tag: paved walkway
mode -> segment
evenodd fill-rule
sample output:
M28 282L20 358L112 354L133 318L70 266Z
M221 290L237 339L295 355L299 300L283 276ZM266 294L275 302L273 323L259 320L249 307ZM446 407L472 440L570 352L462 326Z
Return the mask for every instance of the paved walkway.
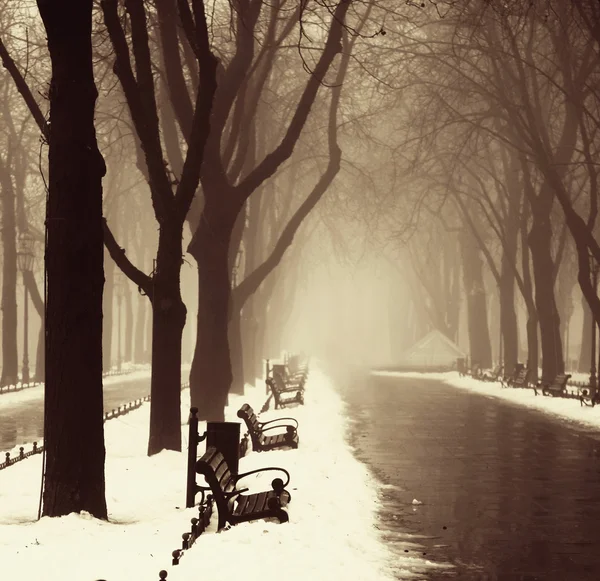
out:
M40 441L43 436L43 386L38 386L17 392L0 395L0 451L9 450L18 445ZM130 375L113 376L104 379L104 412L109 411L123 404L148 395L150 391L150 370L146 372L136 372Z
M433 561L452 564L454 568L437 572L431 579L459 579L463 581L596 581L600 576L600 433L575 427L537 411L458 389L432 380L367 376L355 380L344 393L356 422L353 437L358 456L372 467L384 484L380 526L388 542L403 556L413 551L426 552Z

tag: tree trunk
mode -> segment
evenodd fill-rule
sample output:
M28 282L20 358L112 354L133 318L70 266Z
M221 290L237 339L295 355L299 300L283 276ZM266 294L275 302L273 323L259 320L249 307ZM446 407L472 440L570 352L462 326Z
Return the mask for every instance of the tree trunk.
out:
M578 367L578 371L582 373L589 373L591 369L591 344L592 322L592 316L590 307L585 297L583 295L582 297L583 320L580 353Z
M556 375L564 372L564 366L560 330L560 321L555 299L554 286L554 265L551 253L551 246L552 232L549 214L543 215L537 207L533 215L533 223L528 237L528 241L532 256L535 285L535 301L541 336L542 358L542 379L547 380L553 380Z
M132 294L130 285L126 283L126 287L124 290L125 316L124 357L124 362L131 362L133 358L132 357L134 325L134 319L132 301Z
M260 349L258 333L258 324L254 315L254 311L246 308L254 303L252 297L248 302L242 313L242 346L243 344L242 354L244 358L244 377L246 383L254 384L257 378L262 377L262 352Z
M39 332L36 353L35 371L34 378L34 382L38 382L41 383L45 381L45 328L43 320L42 321Z
M39 0L38 6L45 26L52 65L52 77L50 91L49 172L46 261L47 270L46 369L44 424L45 466L43 498L43 516L60 516L85 510L97 518L107 519L105 492L102 369L102 300L104 279L103 254L102 179L105 173L105 165L97 146L94 119L97 91L94 83L91 46L92 0L64 0L51 2Z
M135 327L134 361L134 363L139 364L145 363L147 360L145 354L146 324L147 308L147 299L139 293L136 294L137 308Z
M224 421L224 410L232 380L232 375L228 337L229 307L231 293L229 275L229 245L237 211L230 208L226 210L215 206L223 201L215 195L215 199L207 197L200 221L188 250L198 264L199 286L197 332L197 339L190 373L191 405L199 409L199 419L211 421ZM227 194L234 195L233 192L222 192L222 198Z
M484 368L490 368L492 364L491 346L487 316L486 297L483 278L482 263L479 251L472 236L465 230L461 236L461 246L463 261L463 282L466 295L470 351L471 361Z
M526 325L528 352L528 358L526 364L527 368L532 372L531 379L534 383L538 378L539 354L538 327L538 318L536 312L529 312Z
M113 261L106 253L105 258L105 289L103 299L103 333L102 337L103 347L103 367L104 371L111 371L113 359L112 356L112 339L114 323L113 320L114 310L113 306L114 284L113 285L115 266Z
M230 354L232 373L232 382L230 392L239 395L243 395L245 382L242 333L242 314L240 309L232 306L228 329Z
M508 256L505 251L502 258L502 262L500 284L499 292L500 296L500 314L501 336L503 351L503 361L498 362L504 365L505 371L512 372L518 360L518 356L519 342L517 316L515 306L515 278L513 269L509 261L515 264L516 257L516 253L512 256Z
M6 167L1 167L0 186L2 190L2 237L3 251L2 301L1 305L2 315L2 374L0 378L0 385L15 385L18 380L17 316L17 299L16 295L17 277L16 233L15 197L8 162Z
M44 302L38 289L33 272L26 272L24 275L29 296L34 307L40 318L40 328L36 352L36 357L34 382L43 382L45 375L45 348L44 344L45 338Z
M182 300L180 290L180 270L182 251L182 239L183 223L163 227L160 234L156 270L153 283L152 312L152 360L150 429L148 449L148 455L153 455L165 449L177 451L181 451L181 354L182 340L186 317L186 308Z

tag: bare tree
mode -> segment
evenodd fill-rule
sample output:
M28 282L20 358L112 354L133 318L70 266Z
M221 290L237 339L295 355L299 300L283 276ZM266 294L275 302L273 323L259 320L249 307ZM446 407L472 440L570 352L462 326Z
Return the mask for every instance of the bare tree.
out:
M102 310L103 264L102 179L105 173L104 161L97 147L94 119L97 92L94 80L91 41L93 0L39 0L38 5L46 31L52 67L50 96L49 157L49 187L47 213L47 243L46 250L47 284L46 320L45 447L46 461L44 480L43 515L60 516L75 511L87 511L98 518L108 518L105 494L102 377Z

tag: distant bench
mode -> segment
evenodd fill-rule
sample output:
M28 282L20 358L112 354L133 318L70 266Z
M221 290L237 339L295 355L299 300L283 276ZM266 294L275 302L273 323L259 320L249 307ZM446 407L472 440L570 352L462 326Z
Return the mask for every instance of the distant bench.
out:
M260 452L285 447L297 448L299 441L297 420L293 418L279 418L266 422L259 422L257 417L252 407L245 403L237 412L237 416L245 422L252 444L253 450ZM269 435L265 434L268 430L277 429L285 428L285 432Z
M478 378L484 381L501 381L502 378L503 366L499 364L496 368L490 371L484 371L482 375Z
M526 388L530 387L529 382L530 377L531 373L529 369L519 365L512 376L505 377L502 381L502 387L507 387Z
M270 467L257 469L237 475L232 474L223 455L213 447L208 447L205 453L196 463L196 472L204 476L208 486L198 486L198 491L210 490L217 507L218 517L218 530L224 529L227 523L233 525L247 521L269 518L275 518L281 523L290 520L285 508L291 499L290 494L285 489L291 479L289 474L284 468ZM286 477L285 483L281 478L276 478L271 482L272 490L253 494L243 495L247 488L237 489L237 482L247 476L266 471L282 471Z
M304 384L287 384L279 373L274 372L272 377L267 378L265 381L272 395L276 409L283 408L293 403L304 404Z
M558 374L551 382L546 383L542 381L540 386L542 391L542 394L546 396L559 397L570 397L566 389L569 378L571 378L571 374L562 374Z
M307 372L304 370L298 370L294 372L290 371L290 368L285 364L272 364L270 372L271 377L279 376L283 383L285 383L286 387L291 389L293 388L304 389L307 377Z

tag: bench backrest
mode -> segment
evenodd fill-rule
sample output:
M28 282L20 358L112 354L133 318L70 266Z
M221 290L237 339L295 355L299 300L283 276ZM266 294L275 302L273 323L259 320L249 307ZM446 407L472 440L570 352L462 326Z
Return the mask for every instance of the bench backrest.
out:
M196 472L203 475L213 494L220 516L231 512L234 499L227 501L224 493L230 492L235 489L235 478L232 474L223 455L215 447L207 447L205 454L196 462Z
M525 369L525 365L522 363L516 363L511 376L513 380L516 379L520 372Z
M261 432L259 426L259 422L253 408L248 404L244 404L237 412L238 417L244 420L249 434L253 444L253 448L256 449L260 446L260 438ZM266 380L270 383L270 378Z
M289 357L287 364L290 374L294 375L293 374L298 372L300 368L300 358L298 355L294 355Z
M280 375L284 380L288 375L288 370L285 364L273 364L272 367L272 376L275 377L276 375Z
M278 373L274 373L272 379L271 386L273 391L279 392L286 391L286 386L284 376Z
M551 385L551 387L558 388L562 390L564 390L566 387L568 380L571 376L571 374L558 374L554 379Z
M528 380L530 374L530 370L526 368L523 368L518 371L514 380L514 384L526 384Z

